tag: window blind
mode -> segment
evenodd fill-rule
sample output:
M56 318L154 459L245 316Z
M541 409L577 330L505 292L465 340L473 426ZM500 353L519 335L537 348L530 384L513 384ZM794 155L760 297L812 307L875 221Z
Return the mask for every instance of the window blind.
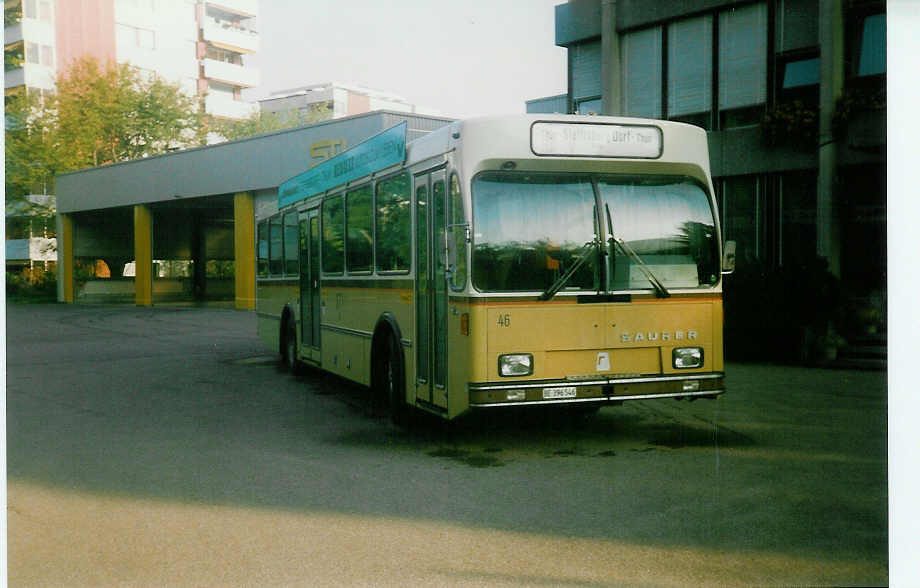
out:
M648 29L627 33L622 36L621 47L622 77L622 107L625 115L655 118L661 117L662 54L661 27L654 27Z
M719 109L729 109L765 103L766 95L767 35L767 12L765 4L761 3L722 11L719 16Z
M676 22L668 26L668 116L711 111L712 93L712 15L705 15L700 17L687 19Z

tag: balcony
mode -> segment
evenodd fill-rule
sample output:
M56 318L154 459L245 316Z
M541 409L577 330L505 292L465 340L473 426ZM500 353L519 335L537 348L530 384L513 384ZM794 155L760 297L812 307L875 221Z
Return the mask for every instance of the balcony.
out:
M56 41L54 26L49 22L38 21L34 19L24 18L20 22L5 27L4 32L4 44L7 46L23 40L50 46L54 46Z
M208 6L213 7L226 12L238 15L248 18L255 17L258 13L258 0L207 0L206 3Z
M220 21L206 17L202 26L204 40L221 48L241 53L254 53L258 51L260 46L260 38L257 32L243 28L235 27L226 21Z
M38 88L48 90L54 89L54 70L50 67L29 63L25 63L22 67L16 68L5 72L5 89L9 89L24 86L31 88Z
M247 119L258 111L258 104L235 100L223 94L214 93L208 95L205 100L206 113L219 118L232 119Z
M10 45L19 42L23 40L23 23L20 22L15 24L5 27L4 32L4 41L5 45Z
M232 86L248 88L258 86L260 82L260 71L256 69L211 59L203 59L204 71L204 77L213 80L225 83Z

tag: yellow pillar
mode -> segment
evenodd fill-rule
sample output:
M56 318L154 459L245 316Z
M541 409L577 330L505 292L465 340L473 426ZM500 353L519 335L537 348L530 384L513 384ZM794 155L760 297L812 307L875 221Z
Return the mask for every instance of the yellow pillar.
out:
M73 278L74 274L73 241L73 220L70 215L60 214L59 219L58 244L58 268L59 280L62 287L60 291L60 301L66 303L74 303L74 282Z
M243 192L234 194L234 234L235 272L235 308L243 310L255 310L255 236L254 203L253 196L249 193Z
M134 208L134 242L135 264L135 300L137 306L152 306L153 279L152 270L153 224L152 215L149 207L137 204Z

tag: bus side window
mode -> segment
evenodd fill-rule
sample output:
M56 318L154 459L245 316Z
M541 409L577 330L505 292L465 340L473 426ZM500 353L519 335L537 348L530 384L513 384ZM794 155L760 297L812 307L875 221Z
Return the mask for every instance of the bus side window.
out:
M333 274L342 274L344 267L344 216L343 199L340 194L324 201L322 205L322 268L324 273Z
M269 249L270 259L269 267L271 275L281 275L283 272L283 237L281 219L280 215L271 218L269 222L270 231L269 235L270 245Z
M347 193L346 200L346 227L347 233L346 264L348 273L362 273L371 271L373 262L372 207L372 189L370 185L366 185Z
M268 276L269 270L269 255L268 251L269 247L268 236L268 220L263 220L258 225L257 254L258 261L257 266L258 276L263 277Z
M299 228L296 212L285 214L283 223L284 243L284 273L288 275L298 275L299 271Z
M450 285L453 290L462 290L466 287L467 265L467 257L466 238L468 227L466 223L457 173L453 173L450 180L450 217L449 222L451 234L447 237L453 240L454 249L456 258L456 266L451 276Z
M411 217L409 183L409 175L404 173L377 183L376 199L376 266L378 272L408 272L410 263Z

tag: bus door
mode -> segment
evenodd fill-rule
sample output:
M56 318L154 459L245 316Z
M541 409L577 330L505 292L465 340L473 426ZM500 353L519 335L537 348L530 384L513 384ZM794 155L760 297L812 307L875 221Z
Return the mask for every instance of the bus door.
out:
M301 341L302 353L315 360L319 360L320 333L319 244L320 240L318 208L312 208L300 214L300 293Z
M416 175L414 184L417 204L416 265L417 271L416 294L416 399L447 409L447 294L446 271L446 203L445 174L444 169Z

